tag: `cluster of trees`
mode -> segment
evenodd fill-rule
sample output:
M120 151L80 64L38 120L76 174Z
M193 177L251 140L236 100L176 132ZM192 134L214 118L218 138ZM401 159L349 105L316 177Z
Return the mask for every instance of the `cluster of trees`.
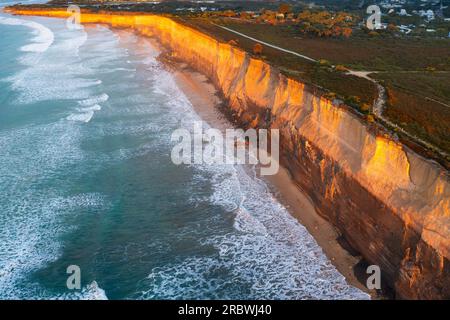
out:
M218 15L228 17L239 17L241 19L248 20L253 19L259 23L267 23L275 25L276 24L288 22L297 26L302 33L309 34L321 37L340 37L342 36L347 38L352 35L353 28L357 19L353 16L347 13L343 12L332 13L328 11L312 11L306 10L294 15L292 8L289 4L281 4L278 9L278 11L264 10L257 14L246 12L237 13L230 10L224 12L216 13Z
M238 18L244 20L252 20L258 23L265 23L274 25L287 23L291 25L297 26L300 32L321 37L344 37L348 38L352 35L353 29L358 19L354 16L345 12L330 12L325 10L319 11L306 10L298 13L294 12L292 5L285 3L281 3L277 9L273 10L262 9L258 12L248 11L242 11L240 12L231 10L219 11L212 13L207 13L209 16L233 18Z
M301 32L309 34L313 34L320 37L340 37L338 36L350 37L352 33L352 28L354 25L354 17L344 12L332 13L325 11L312 12L307 10L300 13L297 18Z
M226 17L230 18L237 17L244 20L250 20L254 19L255 21L260 23L264 22L268 23L275 24L286 19L294 20L294 17L292 5L285 3L281 3L277 9L270 10L266 9L262 9L257 12L249 11L241 11L241 12L230 10L221 11L217 11L213 13L205 13L210 16L222 17Z

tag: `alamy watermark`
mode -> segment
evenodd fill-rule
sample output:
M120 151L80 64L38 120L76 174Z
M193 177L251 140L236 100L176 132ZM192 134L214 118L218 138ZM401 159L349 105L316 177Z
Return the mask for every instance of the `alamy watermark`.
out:
M66 23L66 27L70 30L80 30L84 28L81 24L81 10L79 6L75 5L69 5L67 9L67 12L72 14L67 18Z
M367 268L366 273L371 275L366 279L366 287L370 290L377 289L375 290L380 290L381 288L381 270L379 266L377 265L371 265Z
M377 5L370 5L367 9L366 13L371 15L367 18L366 23L366 27L370 30L377 30L382 28L381 19L381 10L379 6Z
M66 285L69 290L80 290L81 288L81 270L79 266L75 265L69 265L66 270L66 273L70 275L67 279L66 281Z
M171 140L177 143L171 151L171 160L175 165L188 164L244 164L259 165L261 175L273 175L277 173L279 169L279 129L249 129L245 131L242 129L226 129L224 135L220 130L212 128L208 128L204 130L202 121L198 121L193 124L193 130L182 128L176 130L172 133Z

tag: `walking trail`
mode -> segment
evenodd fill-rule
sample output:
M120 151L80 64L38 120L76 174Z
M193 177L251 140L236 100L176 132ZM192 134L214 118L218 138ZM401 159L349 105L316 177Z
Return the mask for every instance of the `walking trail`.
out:
M446 152L414 135L411 134L396 124L392 122L383 116L383 112L386 102L386 90L378 81L370 77L369 75L378 71L359 71L348 69L347 74L362 78L372 82L377 86L378 96L374 102L372 107L372 111L375 116L389 126L395 129L414 141L415 141L438 153L442 156L446 157L450 156ZM237 31L230 28L212 23L216 26L230 32L272 48L307 60L313 62L319 61L310 57L260 40ZM445 106L450 107L450 106L444 104ZM434 99L428 98L430 100Z

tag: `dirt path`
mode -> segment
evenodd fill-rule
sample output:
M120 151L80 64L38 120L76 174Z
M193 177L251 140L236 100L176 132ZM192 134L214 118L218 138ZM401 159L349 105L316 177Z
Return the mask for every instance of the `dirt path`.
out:
M268 47L270 47L280 51L294 55L310 61L312 62L316 62L318 61L312 58L298 53L290 50L285 49L275 45L262 41L244 34L229 28L216 24L212 23L216 26L233 33L243 37L262 44Z
M347 73L351 75L366 79L376 84L379 92L377 100L374 102L373 111L376 116L381 115L385 101L385 91L384 87L380 85L377 81L369 77L369 74L374 73L374 71L357 71L349 69ZM280 51L297 56L312 62L317 62L317 60L308 56L274 45L260 40L247 35L227 27L212 23L216 26L223 29L243 37Z
M370 77L369 74L376 73L376 71L359 71L349 70L348 69L347 74L359 77L367 80L372 82L373 83L377 86L378 93L378 97L377 98L374 102L372 107L372 111L375 116L379 118L382 118L382 114L386 103L386 91L384 87L376 80Z
M372 108L373 114L379 119L392 128L394 128L412 140L417 142L445 157L449 156L447 153L435 146L423 140L416 136L409 133L399 126L386 118L383 115L384 108L386 104L386 89L376 80L368 76L373 73L377 73L377 71L359 71L348 69L347 74L362 78L372 82L377 86L378 96L374 102ZM317 60L302 54L268 43L252 37L227 27L212 23L216 26L223 29L240 36L262 44L268 47L290 54L297 56L312 62L317 62ZM428 97L427 99L438 102ZM450 107L450 106L444 104L445 106Z
M409 133L399 126L383 116L383 112L386 101L386 89L381 85L374 79L369 77L369 74L377 72L375 71L355 71L349 70L348 74L360 77L368 80L372 82L377 86L378 90L378 96L373 105L372 111L375 116L381 120L390 127L395 129L414 141L418 142L430 149L434 150L443 156L448 156L448 154L442 150L418 137ZM428 98L427 99L435 101L434 99Z

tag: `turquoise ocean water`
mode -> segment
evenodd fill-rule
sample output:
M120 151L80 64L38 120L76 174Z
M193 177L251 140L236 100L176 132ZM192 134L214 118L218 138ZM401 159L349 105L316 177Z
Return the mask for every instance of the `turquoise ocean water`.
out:
M170 139L173 130L182 127L190 128L199 117L168 71L156 60L158 53L149 41L125 31L114 32L103 26L91 26L81 30L67 30L64 20L30 17L15 17L0 12L0 299L170 299L177 298L296 299L321 298L326 299L367 298L366 294L348 284L331 264L311 236L270 193L265 183L241 166L221 165L176 166L169 160L173 143ZM81 290L68 290L66 269L71 264L81 268Z

